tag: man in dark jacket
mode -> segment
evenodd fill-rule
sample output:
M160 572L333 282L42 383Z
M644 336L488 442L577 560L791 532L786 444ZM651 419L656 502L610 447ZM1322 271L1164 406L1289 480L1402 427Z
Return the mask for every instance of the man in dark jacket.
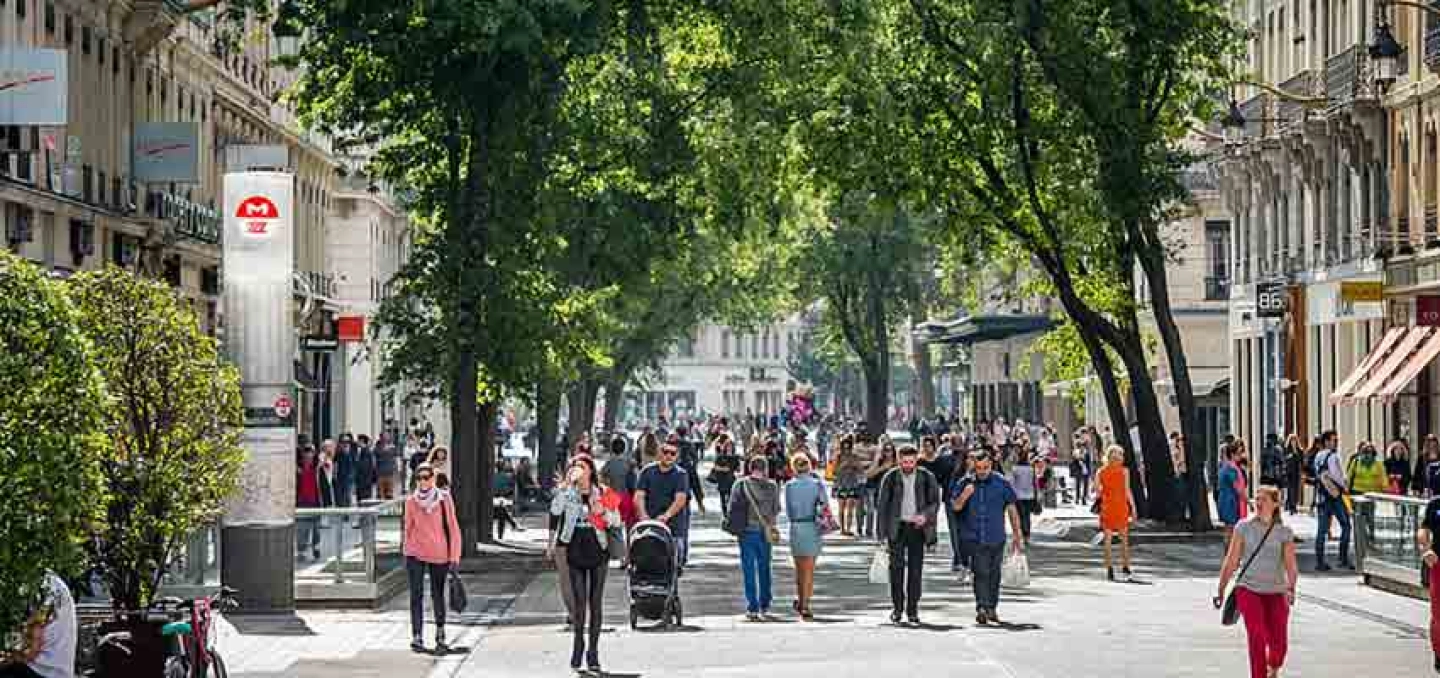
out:
M358 437L358 444L355 454L355 482L357 502L363 502L373 498L373 492L377 478L377 464L375 452L368 435L362 434Z
M348 507L352 505L351 497L355 487L356 469L356 456L354 436L349 433L343 433L340 438L336 450L334 462L334 486L336 507Z
M892 603L891 622L900 623L902 607L910 624L919 624L918 608L921 592L924 552L927 546L937 542L936 520L941 500L939 484L930 471L919 467L919 452L914 446L907 445L898 450L899 466L887 472L880 482L876 504L876 530L888 545L890 560L889 574Z

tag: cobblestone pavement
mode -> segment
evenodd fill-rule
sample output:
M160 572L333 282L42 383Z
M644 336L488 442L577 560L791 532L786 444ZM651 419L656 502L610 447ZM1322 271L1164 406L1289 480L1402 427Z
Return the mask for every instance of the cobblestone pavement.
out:
M745 622L734 541L718 530L715 512L700 522L682 589L687 626L666 631L629 629L623 573L613 570L606 589L606 627L600 652L610 676L719 677L759 675L832 678L931 675L1030 678L1245 676L1247 671L1243 626L1223 628L1210 604L1221 548L1215 539L1191 544L1158 543L1141 548L1136 557L1137 584L1106 583L1099 565L1100 551L1086 542L1056 539L1057 527L1080 517L1073 511L1048 512L1029 554L1034 581L1029 589L1003 592L1000 614L1010 625L1003 629L975 627L971 591L955 582L940 551L929 558L921 628L896 627L888 622L888 591L867 581L872 545L847 539L828 542L818 572L815 623L798 622L789 612L794 574L783 549L777 551L775 565L778 620L761 624ZM1362 587L1353 575L1302 575L1302 599L1293 610L1287 677L1393 676L1397 678L1430 675L1425 603ZM486 630L469 657L435 674L503 678L542 678L568 675L569 636L564 633L554 572L538 576L516 603L514 613L500 625Z

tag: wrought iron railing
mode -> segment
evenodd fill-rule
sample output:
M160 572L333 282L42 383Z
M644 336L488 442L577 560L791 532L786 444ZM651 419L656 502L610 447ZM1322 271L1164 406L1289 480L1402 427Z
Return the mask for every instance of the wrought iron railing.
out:
M1440 70L1440 25L1427 31L1425 35L1424 44L1424 63L1427 68L1433 70ZM1401 59L1403 64L1405 59Z
M1279 89L1296 97L1317 97L1322 95L1322 83L1318 73L1308 69L1299 73L1279 85ZM1280 99L1276 105L1277 117L1282 128L1297 127L1304 123L1306 112L1306 104L1289 97Z
M1325 67L1325 79L1326 95L1332 108L1348 105L1359 99L1373 98L1374 94L1370 73L1372 68L1364 45L1355 45L1327 59Z
M1207 276L1205 279L1205 300L1213 301L1218 300L1228 300L1230 297L1230 278L1227 276Z
M1267 93L1261 93L1240 104L1241 115L1247 120L1243 131L1247 138L1255 138L1269 136L1275 132L1274 117L1274 97Z

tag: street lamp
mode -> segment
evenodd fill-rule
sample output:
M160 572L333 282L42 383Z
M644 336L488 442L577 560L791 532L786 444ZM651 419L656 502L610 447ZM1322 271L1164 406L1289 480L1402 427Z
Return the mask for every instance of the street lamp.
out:
M1226 115L1221 120L1224 141L1228 144L1238 144L1242 142L1244 134L1244 128L1247 121L1236 100L1232 97L1229 103L1229 109Z
M1375 34L1375 42L1369 46L1368 52L1375 68L1374 75L1375 83L1383 94L1397 79L1399 58L1403 55L1404 49L1394 37L1389 22L1378 24Z
M276 38L277 52L284 57L291 57L298 54L300 40L303 35L303 26L300 8L288 0L280 5L277 11L275 20L272 26L272 34Z

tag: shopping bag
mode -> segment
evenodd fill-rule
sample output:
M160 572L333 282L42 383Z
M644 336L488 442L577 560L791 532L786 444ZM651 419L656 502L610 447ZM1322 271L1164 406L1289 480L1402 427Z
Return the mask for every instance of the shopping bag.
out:
M888 583L889 579L889 572L890 560L888 550L882 546L875 550L870 567L869 574L869 581L873 584L879 584Z
M456 614L463 614L467 608L468 602L468 597L463 583L456 568L449 569L448 584L448 603L451 610Z
M1022 553L1013 553L1002 563L1001 585L1006 588L1024 588L1029 586L1030 580L1027 557Z

